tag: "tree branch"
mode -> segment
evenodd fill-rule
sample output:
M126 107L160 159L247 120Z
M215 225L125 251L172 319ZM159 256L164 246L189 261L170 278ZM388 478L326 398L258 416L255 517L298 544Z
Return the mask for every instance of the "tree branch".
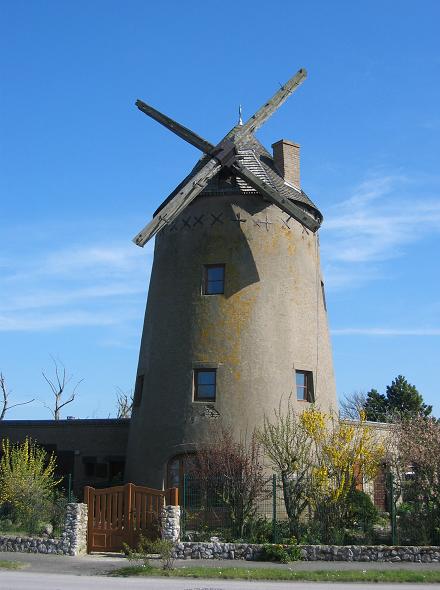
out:
M4 375L0 372L0 390L2 394L2 404L0 412L0 420L3 420L7 412L11 409L19 406L26 405L36 400L34 398L24 402L20 402L10 405L9 402L10 394L13 392L7 388L6 381Z

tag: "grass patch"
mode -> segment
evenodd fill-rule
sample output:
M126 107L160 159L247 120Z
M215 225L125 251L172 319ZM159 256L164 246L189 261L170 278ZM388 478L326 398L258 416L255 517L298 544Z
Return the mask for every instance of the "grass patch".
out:
M290 568L259 568L233 567L191 567L179 567L172 570L165 570L155 567L132 566L118 569L110 573L111 576L124 577L137 576L198 578L211 579L267 580L335 582L383 582L406 583L440 583L440 571L424 570L419 571L405 570L335 570L295 571L294 566Z
M13 570L20 569L24 565L21 563L3 560L0 560L0 569L4 569Z

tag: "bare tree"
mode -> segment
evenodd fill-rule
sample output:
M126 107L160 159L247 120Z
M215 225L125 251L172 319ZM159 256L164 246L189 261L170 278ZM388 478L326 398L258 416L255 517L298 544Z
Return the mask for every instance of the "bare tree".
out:
M51 357L54 364L54 373L53 377L49 378L44 371L42 373L43 377L49 386L54 396L54 406L49 406L44 403L44 405L52 414L54 420L60 420L61 416L61 409L67 405L74 401L78 387L84 379L78 381L71 390L71 392L66 399L62 399L66 394L66 388L72 380L72 376L67 375L65 367L61 362Z
M280 476L283 490L283 494L291 533L299 538L299 530L300 518L309 503L310 490L309 490L312 473L315 462L312 445L312 441L298 414L289 400L288 408L284 412L280 401L278 409L274 409L274 414L272 420L265 416L262 428L257 431L258 438L271 464L276 470Z
M132 391L124 392L121 388L117 387L116 390L117 417L118 418L130 418L132 413L134 396L134 392Z
M362 391L354 391L348 394L344 394L343 398L340 401L340 418L344 419L355 420L359 420L361 413L365 408L365 404L367 399L366 393Z
M10 405L9 400L10 400L10 396L12 392L7 386L6 381L4 375L0 371L0 388L2 399L0 409L0 420L3 420L7 412L11 409L18 406L26 405L34 401L34 399L29 400L24 402L21 402Z
M193 466L192 473L207 492L217 496L227 508L234 532L242 538L245 527L252 522L256 514L259 501L267 497L267 479L262 462L262 448L254 433L249 440L244 439L237 442L229 428L221 425L210 431L210 439L198 445Z

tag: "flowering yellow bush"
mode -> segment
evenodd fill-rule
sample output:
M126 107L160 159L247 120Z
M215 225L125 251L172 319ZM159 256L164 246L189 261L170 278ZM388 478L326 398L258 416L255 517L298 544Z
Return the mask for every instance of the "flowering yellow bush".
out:
M316 442L325 439L327 415L324 413L313 407L312 407L302 412L300 416L300 422L308 435Z
M344 422L316 407L312 406L298 414L295 407L289 403L286 411L280 406L274 412L274 420L269 420L266 416L264 425L258 435L268 458L279 473L291 532L296 535L300 528L301 516L308 507L312 507L318 519L323 520L323 528L329 529L337 522L345 522L350 496L360 478L365 482L375 478L385 453L384 445L376 440L376 434L366 421L365 413L361 413L359 422Z
M315 410L307 410L304 414L309 413L305 421L308 425L308 431L314 442L316 466L314 473L314 484L313 488L315 496L325 496L327 501L334 502L345 499L356 483L356 478L367 480L373 479L377 473L385 452L384 445L376 440L373 430L365 421L365 414L361 414L359 423L346 423ZM311 426L309 422L315 422Z
M22 443L11 444L8 439L3 439L1 444L2 452L2 457L0 461L0 504L8 503L13 509L20 520L27 524L31 521L39 518L43 519L52 500L55 487L61 482L55 478L56 461L54 455L49 455L30 438L26 438Z

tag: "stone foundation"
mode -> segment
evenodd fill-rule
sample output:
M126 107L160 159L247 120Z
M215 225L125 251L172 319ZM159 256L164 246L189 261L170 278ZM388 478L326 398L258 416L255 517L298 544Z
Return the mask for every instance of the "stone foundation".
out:
M301 559L305 561L334 561L385 562L420 562L425 563L440 562L440 547L429 546L425 547L411 546L341 546L319 545L301 545ZM176 543L174 555L178 559L225 559L258 560L261 554L262 546L254 544L214 542L205 543L191 542Z
M0 552L5 552L48 553L75 556L86 552L87 546L87 504L68 503L66 511L66 515L64 529L60 538L28 537L0 536Z

